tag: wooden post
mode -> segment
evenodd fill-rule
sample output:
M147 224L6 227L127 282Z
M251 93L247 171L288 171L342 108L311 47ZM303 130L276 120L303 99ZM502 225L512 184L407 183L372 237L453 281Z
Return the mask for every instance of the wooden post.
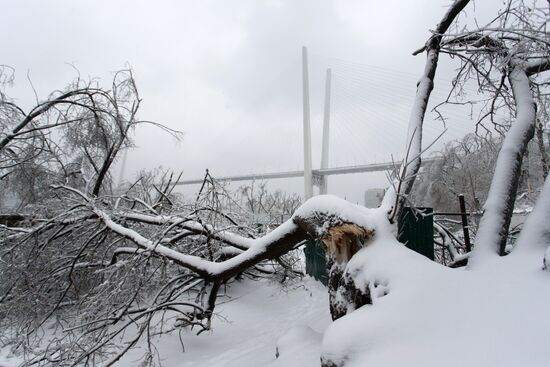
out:
M460 194L458 196L460 208L460 211L462 222L464 238L465 247L467 252L471 252L471 246L469 232L469 227L467 217L465 204L464 195Z

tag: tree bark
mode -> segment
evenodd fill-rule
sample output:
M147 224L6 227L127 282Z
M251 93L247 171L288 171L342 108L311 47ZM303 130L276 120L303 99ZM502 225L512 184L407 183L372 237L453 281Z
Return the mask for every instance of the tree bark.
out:
M538 121L537 122L535 132L536 130L537 143L541 157L541 161L543 180L548 176L548 169L549 171L548 163L548 159L545 147L544 145L543 126L540 120Z

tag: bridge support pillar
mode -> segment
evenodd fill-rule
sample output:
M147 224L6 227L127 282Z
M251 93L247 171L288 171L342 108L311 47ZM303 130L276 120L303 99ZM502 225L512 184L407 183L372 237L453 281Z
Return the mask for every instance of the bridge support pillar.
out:
M329 68L326 73L325 95L324 108L323 130L322 143L321 169L328 169L329 145L330 114L331 85L331 69ZM320 194L327 194L327 176L322 175L320 183Z
M303 98L303 129L304 151L304 200L310 199L313 195L312 167L311 148L311 136L310 115L309 92L308 67L307 49L304 45L302 49Z

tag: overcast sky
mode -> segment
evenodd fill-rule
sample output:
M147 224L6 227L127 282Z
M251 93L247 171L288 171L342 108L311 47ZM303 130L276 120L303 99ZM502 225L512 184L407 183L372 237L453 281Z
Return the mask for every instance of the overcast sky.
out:
M41 99L54 89L64 87L75 75L73 64L83 76L100 77L107 87L113 72L129 65L133 68L143 102L140 117L159 122L184 132L184 140L178 144L170 137L151 128L144 128L137 132L136 141L138 148L128 155L124 175L131 178L140 169L161 166L178 171L183 170L186 178L200 177L208 167L215 176L300 169L302 164L301 46L307 46L310 53L311 100L315 166L319 166L324 74L326 67L334 67L334 134L331 138L331 165L349 165L383 161L403 151L407 113L414 95L416 79L424 66L424 56L411 57L411 52L423 45L445 10L448 0L257 1L156 1L2 0L0 31L2 35L2 63L16 68L16 82L9 94L25 105L32 103L33 95L26 77L28 72ZM359 202L364 188L384 185L384 174L337 177L330 180L329 191ZM270 187L302 191L301 180L272 181ZM455 121L462 126L449 128L448 139L459 137L467 121ZM442 82L451 80L450 65L441 64ZM434 122L433 137L443 128Z

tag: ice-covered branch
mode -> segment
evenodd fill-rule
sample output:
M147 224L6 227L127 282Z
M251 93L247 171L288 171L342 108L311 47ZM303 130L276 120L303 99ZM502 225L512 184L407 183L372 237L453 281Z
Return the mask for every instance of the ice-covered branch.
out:
M410 193L412 189L416 175L420 169L422 148L422 134L424 118L431 93L433 89L435 76L439 55L439 49L443 34L448 30L456 17L464 8L469 2L469 0L455 0L450 6L440 22L437 26L433 36L429 39L424 48L414 53L416 54L425 50L427 54L424 71L417 85L416 95L409 119L407 138L406 142L408 153L405 160L401 166L399 173L396 180L387 192L384 204L387 205L391 201L396 201L389 214L390 221L393 222L398 216L404 203L406 195Z
M307 238L307 234L290 220L286 222L262 238L254 239L241 238L247 240L248 249L235 257L221 262L212 262L197 256L187 255L150 240L144 237L136 231L116 223L103 211L94 206L93 211L110 230L132 241L138 246L155 254L166 258L198 274L205 279L225 280L241 272L263 260L275 258L284 254L290 250L296 245ZM136 214L131 217L135 219L154 220L165 223L173 220L181 220L174 217L162 216L150 217ZM240 238L236 234L234 238Z
M251 247L255 239L247 237L244 237L232 232L224 230L218 230L209 225L200 223L196 221L175 216L159 215L155 216L136 213L124 213L121 216L128 220L145 223L161 225L170 224L175 224L183 230L186 230L193 234L198 234L205 235L240 249L245 250Z
M512 69L508 77L512 88L517 109L516 118L505 137L497 159L495 170L492 180L476 240L476 245L469 263L474 265L487 257L496 256L497 254L504 255L508 232L518 187L522 161L528 143L534 135L536 108L530 89L530 82L525 70L516 65Z
M544 72L550 70L550 58L543 58L545 59L528 62L525 69L526 73L530 76L539 73Z
M451 267L455 267L459 265L463 265L468 258L470 253L459 253L455 246L448 230L439 224L434 222L434 230L441 236L442 240L442 244L449 252L453 261L448 265Z
M535 252L536 256L540 256L545 249L549 247L550 239L550 176L548 176L545 181L544 185L533 210L527 219L517 241L517 245L512 255L516 256L516 254L531 251Z

